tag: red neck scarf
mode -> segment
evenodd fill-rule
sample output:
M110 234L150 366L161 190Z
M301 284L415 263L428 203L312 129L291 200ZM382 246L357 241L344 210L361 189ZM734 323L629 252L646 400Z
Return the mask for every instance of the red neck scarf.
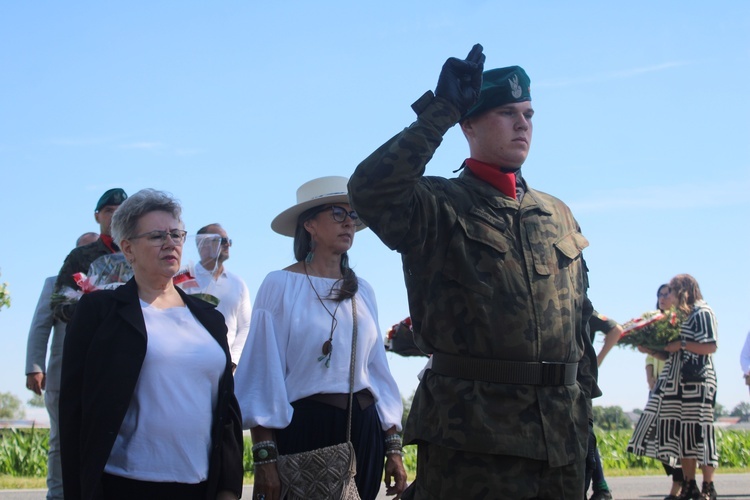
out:
M120 250L117 247L114 243L113 238L109 235L102 234L101 233L100 238L102 242L112 253L115 253Z
M507 173L502 171L497 167L479 161L468 157L465 161L466 166L475 176L491 185L504 194L512 199L516 199L516 192L515 188L516 182L516 177L514 173Z

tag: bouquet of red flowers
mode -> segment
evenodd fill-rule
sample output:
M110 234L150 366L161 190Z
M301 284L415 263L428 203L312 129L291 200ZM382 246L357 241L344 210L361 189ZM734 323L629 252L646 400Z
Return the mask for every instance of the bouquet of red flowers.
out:
M72 276L78 288L74 289L64 286L60 291L53 294L52 299L53 303L73 304L79 301L83 294L102 289L113 289L122 285L132 278L133 274L132 268L122 253L118 252L101 256L92 262L87 273L74 273Z
M639 346L654 350L663 350L666 345L675 340L679 339L681 325L684 319L683 315L673 310L665 312L657 311L650 311L623 324L623 332L618 342L618 345L626 345L632 348Z
M214 305L218 305L220 300L214 295L206 292L206 286L201 287L198 281L194 275L195 274L193 266L189 266L180 270L173 278L173 283L187 293L201 299Z

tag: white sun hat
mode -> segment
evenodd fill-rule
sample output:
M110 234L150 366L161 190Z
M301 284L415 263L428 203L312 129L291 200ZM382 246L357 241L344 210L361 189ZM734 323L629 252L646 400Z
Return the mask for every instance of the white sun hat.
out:
M347 186L348 178L341 176L327 176L314 179L303 184L297 191L297 204L285 210L274 218L271 224L272 230L284 236L294 237L299 216L308 209L318 206L338 203L349 204ZM364 229L366 225L356 227L357 231Z

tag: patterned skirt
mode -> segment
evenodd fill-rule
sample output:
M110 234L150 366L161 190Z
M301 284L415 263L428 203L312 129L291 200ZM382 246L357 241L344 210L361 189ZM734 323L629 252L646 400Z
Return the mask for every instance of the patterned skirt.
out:
M712 367L706 374L706 381L682 384L681 379L682 359L674 354L667 362L658 380L629 442L627 450L632 453L657 459L671 466L677 465L680 458L696 459L702 464L718 467L718 458L713 421L717 387L715 373Z

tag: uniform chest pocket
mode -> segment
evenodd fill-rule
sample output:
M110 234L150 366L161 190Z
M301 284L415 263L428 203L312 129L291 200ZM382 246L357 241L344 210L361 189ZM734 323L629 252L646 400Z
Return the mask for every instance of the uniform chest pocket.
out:
M500 231L487 223L476 220L459 218L448 246L442 273L448 278L475 292L491 297L493 293L493 276L501 269L504 258L509 249L508 241Z
M571 232L554 243L555 247L561 255L559 257L560 267L566 267L571 262L576 259L589 244L588 240L579 232Z
M566 267L578 257L584 248L588 246L588 242L583 235L575 231L571 232L556 240L550 246L550 240L555 236L543 232L537 222L530 222L526 226L530 249L536 274L543 276L549 276Z

